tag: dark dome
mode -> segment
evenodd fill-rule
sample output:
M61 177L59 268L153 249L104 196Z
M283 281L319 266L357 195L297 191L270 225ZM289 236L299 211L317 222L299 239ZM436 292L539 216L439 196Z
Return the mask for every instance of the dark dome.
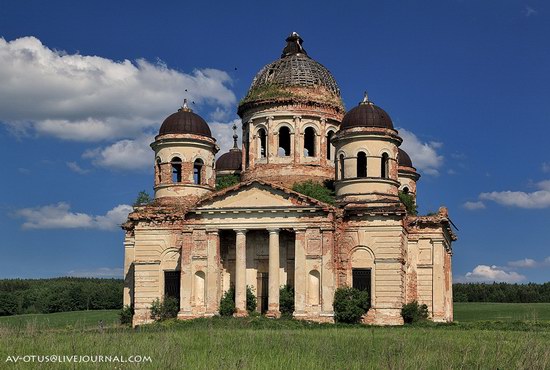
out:
M294 31L286 40L287 44L282 53L281 58L263 67L258 73L254 79L248 92L243 102L281 97L296 97L297 92L285 90L285 88L297 87L302 88L319 87L323 88L326 99L335 100L335 104L341 105L340 90L332 74L322 65L309 57L302 46L303 39Z
M239 149L231 149L230 151L220 156L216 162L216 171L240 171L242 168L242 151Z
M398 165L400 166L413 167L412 161L409 155L403 150L399 148L398 149L398 157L397 155Z
M364 101L362 102L356 107L347 112L344 117L339 129L343 129L355 127L377 127L390 129L394 129L392 121L389 115L381 108L375 105L365 97Z
M212 138L211 130L205 120L198 115L194 113L184 105L184 107L178 110L178 112L174 113L165 119L160 128L159 135L170 134L194 134Z

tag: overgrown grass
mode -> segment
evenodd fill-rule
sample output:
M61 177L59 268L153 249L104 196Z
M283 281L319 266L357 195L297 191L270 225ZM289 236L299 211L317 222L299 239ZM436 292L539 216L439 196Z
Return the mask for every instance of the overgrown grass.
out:
M64 312L48 314L30 314L0 317L0 327L15 328L24 328L32 326L38 329L49 329L70 328L81 327L79 328L99 327L99 320L103 321L104 327L112 326L118 324L118 318L119 310L97 310L95 311L80 311Z
M61 314L35 315L35 320L48 320L51 328L7 324L16 317L0 319L0 361L4 362L7 355L43 354L74 355L97 354L123 356L138 355L151 356L153 363L140 364L112 364L103 367L115 368L252 369L422 369L483 368L544 369L550 367L550 321L471 321L446 325L430 323L415 326L393 327L369 327L360 325L320 324L289 320L273 320L258 316L239 319L219 317L186 321L169 320L133 329L119 326L111 326L101 330L94 321L101 317L105 323L116 316L117 310L96 312L66 313L89 317L88 325L54 326L49 317ZM45 365L41 368L74 368L74 364L67 364ZM461 305L455 310L457 314L475 308ZM29 364L19 363L9 368L28 368ZM32 364L39 369L41 364Z

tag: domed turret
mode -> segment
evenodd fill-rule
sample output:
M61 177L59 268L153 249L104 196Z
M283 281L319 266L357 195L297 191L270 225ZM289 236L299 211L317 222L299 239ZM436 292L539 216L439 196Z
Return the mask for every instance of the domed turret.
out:
M416 183L420 177L412 163L410 156L403 150L400 147L398 150L398 155L397 159L398 163L398 180L400 184L399 190L405 193L413 195L416 199Z
M208 125L205 120L190 109L185 99L183 106L175 113L166 118L160 128L159 132L151 146L155 153L155 199L162 199L178 198L183 202L192 202L205 194L214 190L215 186L214 156L219 149Z
M336 148L337 166L335 187L338 201L342 203L359 203L375 205L382 203L398 203L398 167L397 163L398 147L402 141L394 127L390 117L385 111L371 102L366 94L363 101L344 116L340 129L334 137L333 142Z
M216 172L217 176L230 175L237 175L241 173L242 167L242 151L238 148L237 143L237 139L238 137L236 133L237 126L234 124L232 128L234 132L233 136L234 144L232 149L225 153L220 156L216 162Z
M334 149L330 139L337 130L344 112L339 88L332 74L322 65L311 58L303 47L303 39L294 31L287 39L280 58L262 68L255 77L247 94L238 107L238 113L243 123L242 168L244 181L256 178L274 182L290 187L297 181L313 180L320 181L333 178L334 168Z

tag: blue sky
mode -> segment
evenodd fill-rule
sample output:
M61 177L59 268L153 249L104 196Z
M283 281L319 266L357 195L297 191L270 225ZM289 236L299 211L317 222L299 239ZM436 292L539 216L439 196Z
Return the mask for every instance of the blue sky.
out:
M550 157L548 146L550 115L550 4L543 1L441 1L253 2L33 1L4 1L0 9L0 148L2 172L0 208L0 278L74 276L119 276L123 263L123 232L117 226L142 188L152 193L152 152L147 145L165 117L177 110L185 96L194 102L193 109L207 119L223 149L229 147L237 103L245 94L258 69L279 57L286 36L292 31L300 32L309 55L327 67L335 76L348 109L358 104L365 89L372 100L388 112L405 140L404 146L422 175L417 193L421 213L434 211L443 204L449 207L452 220L459 227L459 241L454 244L453 270L456 281L481 281L540 282L550 280Z

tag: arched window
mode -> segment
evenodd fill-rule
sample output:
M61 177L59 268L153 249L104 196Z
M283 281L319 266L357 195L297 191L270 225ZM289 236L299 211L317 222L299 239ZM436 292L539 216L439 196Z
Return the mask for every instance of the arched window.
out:
M202 159L196 159L194 163L194 169L193 176L195 185L196 184L201 184L203 183L202 168L203 170L204 163Z
M291 152L291 142L290 129L284 126L279 129L279 148L278 155L281 156L290 156Z
M304 155L307 157L312 157L316 156L315 149L315 132L314 128L310 127L309 127L305 129L304 134Z
M194 297L195 305L198 306L204 306L206 301L205 296L206 291L205 286L205 274L203 271L199 271L195 273L194 290Z
M383 153L381 159L381 177L384 178L388 178L389 176L389 156L387 153Z
M344 154L340 154L339 160L340 178L341 180L345 178L344 161Z
M182 162L180 158L179 157L175 157L171 159L172 173L172 182L175 183L181 183L182 181Z
M365 153L365 152L360 151L357 155L357 177L361 177L362 178L367 177L367 157Z
M320 304L320 275L319 271L315 270L311 270L309 274L308 289L308 304L315 306Z
M406 185L404 188L403 186L402 192L405 194L409 194L409 190L410 191L408 187Z
M262 158L266 158L267 156L267 135L265 129L261 128L258 132L258 137L259 157Z
M332 144L332 138L334 134L334 131L330 131L327 133L326 140L326 158L329 160L333 160L334 158L334 148Z
M157 178L157 184L163 183L162 182L162 175L161 162L160 158L157 158L155 170Z

